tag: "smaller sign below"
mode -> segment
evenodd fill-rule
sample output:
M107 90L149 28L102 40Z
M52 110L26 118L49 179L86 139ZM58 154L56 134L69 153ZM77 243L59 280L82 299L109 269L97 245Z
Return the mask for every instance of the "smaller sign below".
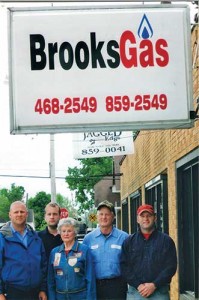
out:
M77 133L73 134L73 155L75 159L92 158L96 157L115 156L130 154L133 154L134 152L133 136L131 131L112 131L108 132L95 132Z
M67 218L69 215L69 213L67 209L65 208L61 208L60 219L65 218Z

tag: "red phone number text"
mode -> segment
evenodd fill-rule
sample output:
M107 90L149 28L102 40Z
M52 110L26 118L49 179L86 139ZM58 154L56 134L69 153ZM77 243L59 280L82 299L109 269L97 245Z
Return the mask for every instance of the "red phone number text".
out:
M82 98L78 97L66 97L62 103L58 98L54 98L50 99L49 98L41 99L37 99L34 108L34 112L41 114L58 114L61 112L67 114L84 112L89 113L96 113L98 104L96 97L86 97ZM105 110L108 112L117 112L133 110L138 111L155 109L158 110L165 110L167 107L167 96L164 94L157 95L159 94L151 95L147 94L145 95L136 95L132 100L128 95L120 96L107 96L105 99Z

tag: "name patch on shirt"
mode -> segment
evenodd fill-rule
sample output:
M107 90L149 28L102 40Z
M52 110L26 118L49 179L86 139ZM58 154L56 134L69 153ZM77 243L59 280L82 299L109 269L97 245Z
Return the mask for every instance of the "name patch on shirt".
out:
M80 258L82 256L82 252L76 252L78 253L74 253L74 256L78 258Z
M56 272L57 275L63 276L63 270L59 269L57 269Z
M80 268L75 267L74 270L74 272L78 273L79 271L80 273Z
M60 262L61 254L62 253L55 253L54 264L53 262L54 266L58 266Z
M72 256L68 258L68 264L73 267L73 265L74 267L77 262L77 257Z
M98 244L97 245L93 245L92 244L91 249L96 249L100 246Z
M117 245L113 244L112 243L111 248L118 249L120 250L121 249L121 245Z

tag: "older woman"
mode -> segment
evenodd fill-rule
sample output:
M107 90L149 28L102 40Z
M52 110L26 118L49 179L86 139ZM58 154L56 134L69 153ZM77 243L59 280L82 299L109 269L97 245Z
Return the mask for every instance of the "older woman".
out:
M75 219L71 218L64 218L59 221L58 226L58 232L60 233L63 244L53 249L50 254L48 272L48 300L96 300L96 294L95 277L93 268L92 257L90 253L90 249L85 245L81 244L77 241L76 237L78 230L78 223Z

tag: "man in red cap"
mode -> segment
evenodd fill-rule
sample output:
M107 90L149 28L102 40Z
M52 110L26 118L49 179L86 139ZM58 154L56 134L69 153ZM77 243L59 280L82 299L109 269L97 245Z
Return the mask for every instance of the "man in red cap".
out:
M122 246L121 267L122 277L128 282L129 286L127 296L127 300L135 299L138 300L145 300L149 297L152 300L170 300L169 291L169 284L177 269L177 263L176 248L173 240L168 235L157 230L155 226L156 216L153 206L146 204L140 206L137 211L137 222L139 225L139 231L129 236L124 242Z

